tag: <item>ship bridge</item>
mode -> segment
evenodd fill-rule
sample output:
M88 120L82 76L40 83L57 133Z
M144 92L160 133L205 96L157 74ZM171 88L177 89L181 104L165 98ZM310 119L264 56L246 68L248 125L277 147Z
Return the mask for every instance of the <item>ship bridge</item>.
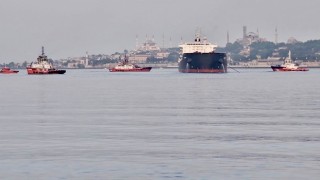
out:
M205 42L194 42L192 43L185 43L181 45L178 46L181 48L182 48L182 53L210 53L214 51L217 47L218 46L210 43Z
M203 41L200 37L200 34L196 34L196 38L195 38L194 42L190 42L179 45L179 46L182 50L182 53L209 53L214 52L214 51L218 46L214 44L209 43L205 37L204 36Z

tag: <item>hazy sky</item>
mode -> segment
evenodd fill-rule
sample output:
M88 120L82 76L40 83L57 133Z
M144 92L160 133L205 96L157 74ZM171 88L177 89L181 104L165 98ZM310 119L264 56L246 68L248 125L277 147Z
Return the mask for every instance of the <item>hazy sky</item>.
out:
M46 49L46 53L50 58L57 59L85 55L86 50L91 54L110 54L117 51L122 53L124 49L135 49L137 35L140 43L146 39L146 35L153 36L160 46L163 46L163 34L165 39L164 46L177 45L183 37L183 41L192 40L196 29L200 28L210 41L221 46L226 45L226 32L229 31L231 42L242 36L242 28L245 24L249 31L256 32L258 28L261 36L273 41L275 27L278 27L279 41L286 41L290 36L302 41L313 39L320 39L319 0L0 0L0 63L13 61L18 62L29 61L35 61L40 52L42 44Z

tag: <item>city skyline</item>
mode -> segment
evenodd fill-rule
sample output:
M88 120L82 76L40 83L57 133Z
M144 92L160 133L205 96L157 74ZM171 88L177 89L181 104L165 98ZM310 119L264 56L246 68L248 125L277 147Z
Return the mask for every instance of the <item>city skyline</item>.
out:
M41 46L45 46L49 57L56 59L85 55L87 51L91 54L110 54L114 52L121 52L125 49L131 50L135 48L137 35L140 44L144 41L147 36L154 37L159 46L177 46L180 41L193 41L194 33L200 27L203 34L207 36L210 42L223 46L227 43L227 32L229 32L230 43L242 37L242 27L247 26L249 32L256 32L258 28L260 36L270 41L275 41L275 28L278 28L278 42L286 42L288 38L293 37L300 41L319 39L320 25L316 24L317 16L317 8L320 3L315 0L310 0L306 3L300 0L293 2L288 1L280 2L273 0L268 1L260 0L246 0L242 1L232 0L225 1L221 0L202 0L195 2L160 0L149 1L145 0L135 0L131 2L111 0L107 2L96 0L64 0L48 1L34 0L25 1L17 0L2 0L0 8L0 20L2 24L0 32L0 63L13 61L17 62L32 61L40 54Z

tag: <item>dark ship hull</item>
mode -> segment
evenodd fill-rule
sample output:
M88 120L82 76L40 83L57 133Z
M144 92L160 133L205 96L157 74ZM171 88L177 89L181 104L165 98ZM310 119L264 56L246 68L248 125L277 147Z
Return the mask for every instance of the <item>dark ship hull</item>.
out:
M66 73L66 70L50 69L45 69L33 68L29 68L28 66L27 71L27 72L30 76L30 74L40 75L51 74L62 74Z
M226 73L227 71L227 61L226 54L224 53L217 53L211 52L213 53L184 53L180 62L179 63L179 72L186 73Z

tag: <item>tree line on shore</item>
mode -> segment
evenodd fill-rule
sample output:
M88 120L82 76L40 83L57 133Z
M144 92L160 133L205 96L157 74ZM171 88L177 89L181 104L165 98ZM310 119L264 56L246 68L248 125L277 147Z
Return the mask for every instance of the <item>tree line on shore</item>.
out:
M242 61L248 61L256 59L267 59L272 57L282 59L288 57L288 52L291 51L292 59L296 60L311 61L320 61L320 40L310 40L305 42L285 43L280 43L274 44L276 43L266 41L264 42L255 42L247 46L242 46L239 42L229 43L223 48L219 48L219 51L223 51L228 53L233 61L237 62Z

